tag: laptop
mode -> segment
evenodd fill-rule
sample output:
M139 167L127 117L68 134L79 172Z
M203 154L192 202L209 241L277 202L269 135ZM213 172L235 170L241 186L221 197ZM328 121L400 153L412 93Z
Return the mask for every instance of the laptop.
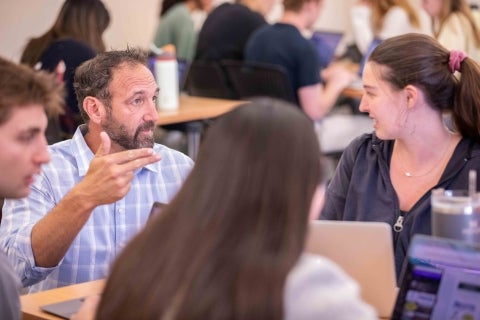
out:
M319 57L320 63L322 69L328 66L332 61L335 55L337 47L341 40L343 36L343 32L327 31L314 31L310 39L311 43L313 44L317 51Z
M402 271L400 288L391 319L480 319L480 244L470 244L461 241L422 235L415 235L410 243L408 253Z
M316 220L310 222L309 231L306 242L306 252L318 254L328 258L336 263L360 285L362 299L376 309L378 314L382 318L387 318L391 315L397 292L391 228L389 224L381 222L335 221Z

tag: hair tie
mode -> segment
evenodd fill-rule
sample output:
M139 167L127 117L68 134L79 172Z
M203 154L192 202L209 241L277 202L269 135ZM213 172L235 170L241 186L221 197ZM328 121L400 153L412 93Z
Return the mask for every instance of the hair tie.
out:
M460 66L464 59L467 58L467 54L462 51L458 50L451 50L450 53L449 60L449 64L450 70L453 74L456 71L460 71Z

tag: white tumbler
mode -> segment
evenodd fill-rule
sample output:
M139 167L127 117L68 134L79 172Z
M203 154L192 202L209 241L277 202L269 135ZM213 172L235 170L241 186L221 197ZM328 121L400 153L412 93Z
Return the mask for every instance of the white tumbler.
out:
M174 110L178 108L179 104L179 92L178 69L178 65L175 56L168 54L164 54L156 57L154 67L155 65L155 77L160 90L157 102L157 108L160 110Z

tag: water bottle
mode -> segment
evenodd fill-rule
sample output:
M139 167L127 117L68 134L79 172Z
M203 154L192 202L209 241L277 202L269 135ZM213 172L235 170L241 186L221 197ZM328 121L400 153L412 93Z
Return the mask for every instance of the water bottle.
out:
M157 102L157 108L160 110L173 110L178 109L179 103L178 66L177 61L175 56L171 54L166 53L157 56L154 63L155 77L160 90Z

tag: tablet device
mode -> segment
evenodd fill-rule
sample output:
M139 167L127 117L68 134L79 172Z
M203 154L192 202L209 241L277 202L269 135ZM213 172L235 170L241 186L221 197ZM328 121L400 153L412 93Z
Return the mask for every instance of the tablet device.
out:
M461 241L422 235L415 235L410 243L407 257L403 266L399 292L392 315L392 319L470 319L480 319L480 244L471 244Z
M163 209L166 205L165 203L158 202L154 202L152 206L151 210L149 214L149 220L150 220L154 217L158 216L162 211Z
M64 301L57 303L46 305L40 307L42 311L46 312L65 319L70 319L72 315L76 313L79 309L83 302L85 298L78 298Z
M310 222L309 231L306 242L306 251L312 253L321 255L328 258L336 263L360 285L362 299L376 309L378 314L382 318L387 318L391 315L397 292L391 226L383 222L337 221L316 220Z

